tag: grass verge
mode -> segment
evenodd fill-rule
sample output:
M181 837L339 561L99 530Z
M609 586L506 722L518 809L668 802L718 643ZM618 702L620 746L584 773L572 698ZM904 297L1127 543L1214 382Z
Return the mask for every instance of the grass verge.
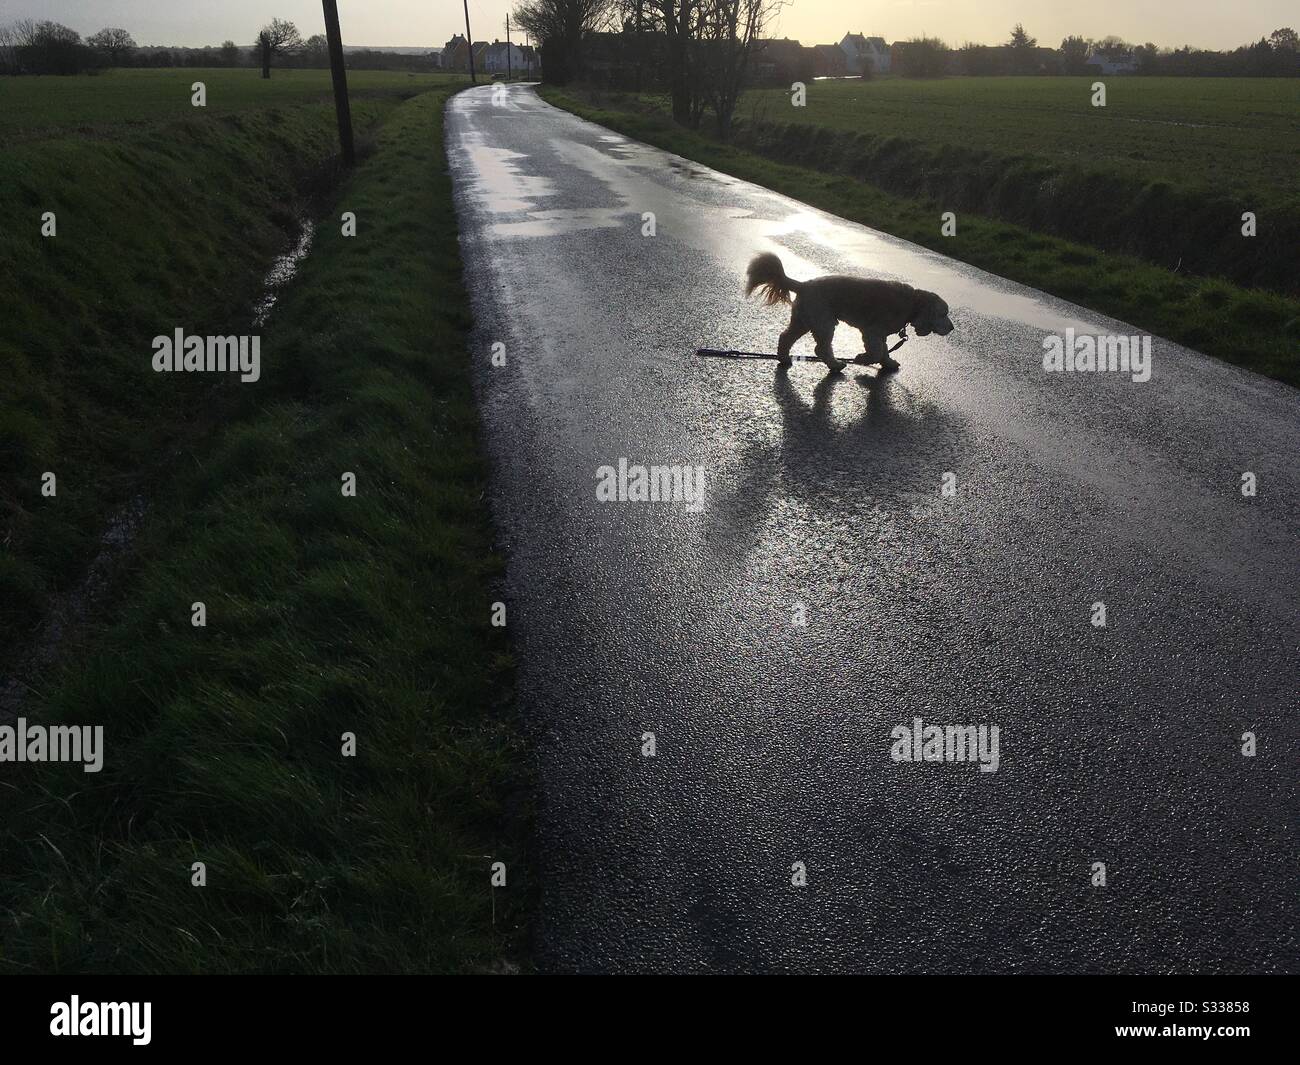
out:
M942 237L939 231L940 204L930 200L899 196L845 173L790 164L761 154L678 126L657 109L629 110L603 107L600 99L580 90L544 87L538 91L549 102L622 133L834 213L1101 312L1252 370L1300 387L1300 301L1278 293L1238 286L1223 280L1174 272L1143 260L972 213L961 213L955 237Z
M206 439L183 446L177 475L133 546L133 571L111 621L88 637L85 655L65 664L24 711L30 721L105 726L103 771L86 775L79 766L0 763L4 799L0 827L0 969L21 972L319 972L500 970L520 950L526 805L520 744L503 712L512 694L508 645L488 619L500 562L492 552L465 334L469 325L442 134L443 89L402 104L378 133L376 151L340 188L336 210L357 213L357 236L344 238L334 220L318 226L315 247L263 333L261 382L242 386L239 416ZM491 891L488 872L493 861L506 862L509 887ZM145 356L122 368L135 379L149 372ZM195 602L206 604L206 627L191 625ZM356 757L343 756L344 733L355 734ZM355 498L340 491L347 473L356 474ZM206 866L206 886L193 886L195 862Z
M275 254L294 240L310 189L330 186L337 134L332 103L293 95L287 87L245 78L245 109L221 114L189 106L190 71L167 71L136 78L9 79L0 92L33 104L42 86L49 95L43 110L91 120L126 106L110 89L130 90L143 115L164 98L171 110L143 127L116 125L109 137L64 128L44 138L13 143L0 153L0 215L13 222L0 228L0 373L5 383L0 404L0 674L47 613L53 599L77 586L112 515L175 464L177 442L203 428L238 387L209 375L145 374L153 337L180 328L199 335L248 332L264 272ZM353 114L363 135L415 90L402 86L357 100ZM43 495L46 472L55 475L56 499Z

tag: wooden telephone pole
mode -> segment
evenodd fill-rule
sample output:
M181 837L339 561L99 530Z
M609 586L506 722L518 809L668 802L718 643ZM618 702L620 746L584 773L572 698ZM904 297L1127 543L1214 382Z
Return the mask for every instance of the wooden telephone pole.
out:
M468 10L468 0L464 0L464 6L469 67L469 71L471 78L471 84L476 84L474 64L472 35L470 27L470 22Z
M340 27L336 0L322 0L335 99L337 120L343 161L348 166L354 165L355 160L353 136Z
M509 14L507 11L506 18L507 48L506 58L507 56L507 81L509 82L512 76L511 67L511 62L510 25Z

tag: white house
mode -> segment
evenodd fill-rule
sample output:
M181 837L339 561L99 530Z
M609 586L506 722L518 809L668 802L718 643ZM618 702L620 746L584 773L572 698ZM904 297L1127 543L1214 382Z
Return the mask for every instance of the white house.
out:
M889 73L891 66L891 50L882 37L867 37L860 33L845 35L839 44L846 57L849 74L878 73Z
M485 49L484 66L487 73L505 73L523 74L528 71L529 59L521 47L512 43L495 41Z
M1088 57L1087 64L1099 66L1103 74L1128 74L1136 72L1138 68L1138 61L1132 53L1101 53L1095 52Z

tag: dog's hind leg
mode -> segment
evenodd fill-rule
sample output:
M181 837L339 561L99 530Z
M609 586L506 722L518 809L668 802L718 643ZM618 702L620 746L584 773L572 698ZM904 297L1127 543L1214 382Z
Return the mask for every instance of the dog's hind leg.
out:
M790 351L794 343L808 333L810 328L801 314L797 302L792 312L790 323L779 337L777 352L781 366L789 367L792 362Z

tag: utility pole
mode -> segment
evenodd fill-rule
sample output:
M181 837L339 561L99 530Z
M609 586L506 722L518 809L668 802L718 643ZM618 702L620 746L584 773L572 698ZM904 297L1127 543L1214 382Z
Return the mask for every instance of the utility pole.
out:
M509 14L507 11L506 18L507 48L506 58L507 56L507 81L509 82L512 76L511 67L511 62L510 25Z
M644 0L637 0L635 31L636 35L636 46L635 88L638 93L642 90L642 66L644 55L644 40L642 36L642 19Z
M336 0L322 0L336 108L336 112L342 155L345 165L352 166L355 161L353 136L340 27Z
M476 84L474 64L472 35L470 27L470 22L468 10L468 0L464 0L464 9L465 17L467 46L469 66L469 71L471 78L471 84Z

